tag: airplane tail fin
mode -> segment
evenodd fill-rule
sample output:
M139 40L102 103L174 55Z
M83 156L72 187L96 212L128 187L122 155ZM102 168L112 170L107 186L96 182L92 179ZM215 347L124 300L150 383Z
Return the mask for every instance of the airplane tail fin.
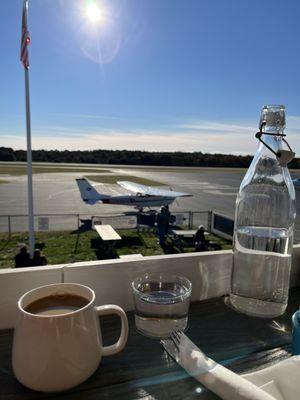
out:
M89 183L87 179L83 178L79 178L81 179L76 179L77 184L81 194L82 200L88 204L92 205L96 203L109 198L109 196L101 194Z

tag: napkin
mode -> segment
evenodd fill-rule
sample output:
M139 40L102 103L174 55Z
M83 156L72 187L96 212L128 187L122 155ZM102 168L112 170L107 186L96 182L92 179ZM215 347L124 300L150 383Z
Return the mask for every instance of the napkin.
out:
M284 399L286 398L276 397L256 385L256 379L261 379L262 385L264 385L269 382L267 376L265 379L262 375L259 377L252 376L255 374L248 374L247 378L236 374L228 369L222 366L206 356L186 335L182 334L181 336L179 348L179 353L175 360L192 376L207 388L219 396L222 400L267 400ZM276 388L268 388L268 390L274 389L273 394ZM293 400L298 399L295 396Z
M293 356L274 365L255 372L243 375L244 378L258 386L266 392L272 395L277 400L295 400L300 399L300 356Z

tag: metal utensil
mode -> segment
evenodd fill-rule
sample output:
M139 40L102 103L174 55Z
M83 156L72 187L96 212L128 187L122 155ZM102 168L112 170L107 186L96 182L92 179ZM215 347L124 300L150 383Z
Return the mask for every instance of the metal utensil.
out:
M182 330L172 331L169 339L164 339L160 341L165 350L169 355L172 358L178 363L179 363L180 357L180 346L181 338L184 337L187 339L187 337ZM210 359L199 349L198 349L201 353L204 358L208 361Z

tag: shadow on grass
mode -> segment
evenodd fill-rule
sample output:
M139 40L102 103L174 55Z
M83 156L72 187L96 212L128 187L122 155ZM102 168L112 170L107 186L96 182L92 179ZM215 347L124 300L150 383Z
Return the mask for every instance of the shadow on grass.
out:
M173 244L169 242L165 242L161 247L165 255L166 254L176 254L181 253L180 249L179 249L173 245Z
M116 251L114 247L112 247L112 244L103 242L101 238L92 238L90 241L92 250L93 248L97 259L100 260L111 259L118 258L117 252Z
M90 241L90 247L93 249L100 249L98 248L102 247L103 241L102 242L101 238L91 238Z
M99 249L95 250L95 254L98 260L116 259L118 258L118 256L115 250L116 249L111 249L113 250L109 251L105 248L103 249Z
M78 247L80 235L80 232L78 231L75 244L74 251L74 255L77 254Z
M119 249L119 248L137 246L143 246L144 244L144 243L140 236L124 236L121 238L123 239L118 242L117 242L115 247Z

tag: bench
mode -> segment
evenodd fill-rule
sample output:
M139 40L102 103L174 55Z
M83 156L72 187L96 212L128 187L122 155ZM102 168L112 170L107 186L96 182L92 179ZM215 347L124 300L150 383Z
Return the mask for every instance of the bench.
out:
M171 230L168 236L171 238L173 245L177 247L182 250L185 247L194 247L195 245L195 235L197 231L198 230L173 230L175 229ZM207 241L207 244L208 250L218 250L222 249L220 245L211 241ZM205 237L209 236L209 232L204 232ZM197 250L196 248L196 251L204 251L202 250Z

